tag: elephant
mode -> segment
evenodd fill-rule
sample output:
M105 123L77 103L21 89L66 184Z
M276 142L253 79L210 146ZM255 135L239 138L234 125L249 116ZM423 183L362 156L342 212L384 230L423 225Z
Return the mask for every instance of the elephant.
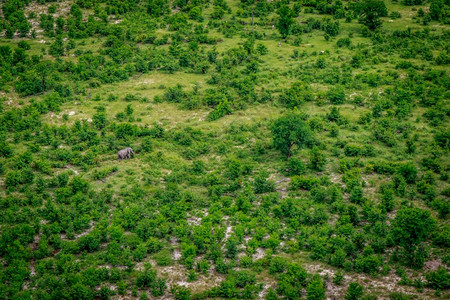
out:
M121 161L123 159L130 159L134 153L133 149L129 147L126 148L119 151L118 152L118 160Z

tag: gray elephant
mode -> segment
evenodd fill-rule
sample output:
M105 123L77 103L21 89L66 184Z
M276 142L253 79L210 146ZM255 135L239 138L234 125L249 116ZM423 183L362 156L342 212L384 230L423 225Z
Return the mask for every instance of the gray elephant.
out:
M126 148L119 151L118 152L118 160L121 161L123 159L130 159L134 153L133 149L129 147Z

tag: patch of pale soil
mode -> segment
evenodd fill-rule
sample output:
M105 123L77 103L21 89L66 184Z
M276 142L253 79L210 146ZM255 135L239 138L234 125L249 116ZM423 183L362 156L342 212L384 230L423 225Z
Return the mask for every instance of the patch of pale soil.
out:
M104 264L106 265L101 265L98 267L103 268L101 267L108 269L108 270L113 268L118 269L122 271L127 270L128 268L128 266L119 265L115 266L113 266L110 264Z
M142 85L150 85L155 83L155 80L153 79L145 79L141 81L137 84Z
M441 259L440 258L435 260L425 262L424 265L424 270L429 271L434 271L438 269L439 267L443 267L449 270L449 268L444 264L443 264Z
M262 259L265 255L266 254L264 249L260 248L257 248L255 254L253 254L253 257L255 260Z
M340 176L336 173L331 173L329 177L331 182L337 184L341 184L341 180Z
M352 282L357 282L363 286L366 291L379 295L378 299L389 299L389 294L393 292L400 292L409 295L417 295L417 291L414 287L408 286L398 285L398 282L402 279L392 271L389 275L382 277L375 277L362 273L345 274L343 282L341 285L335 285L332 281L337 271L331 268L318 263L309 263L302 266L309 272L318 274L323 277L328 278L327 283L327 299L344 299L348 286ZM424 289L423 293L420 294L421 299L434 299L434 292L430 289Z
M183 286L189 289L194 292L199 292L207 290L215 286L217 286L224 280L224 276L222 275L215 274L210 270L207 275L199 275L196 281L189 282L187 276L187 271L184 266L180 265L174 265L176 266L157 267L157 272L159 276L166 279L166 283L168 287L167 291L170 291L170 288L175 285ZM167 292L163 299L171 299Z
M67 165L66 168L74 172L76 174L74 175L79 175L79 172L71 167L74 167L71 165Z
M175 249L174 248L173 255L174 260L179 261L177 260L181 259L182 255L180 250L179 249Z
M264 284L263 288L258 294L258 299L264 299L264 298L268 292L268 291L271 286L272 285L266 284Z
M186 220L189 225L193 226L197 226L201 224L202 218L194 216L193 216L189 218L186 219L188 220Z
M227 228L226 228L224 240L226 241L227 240L231 237L232 231L232 227L231 225L227 225Z

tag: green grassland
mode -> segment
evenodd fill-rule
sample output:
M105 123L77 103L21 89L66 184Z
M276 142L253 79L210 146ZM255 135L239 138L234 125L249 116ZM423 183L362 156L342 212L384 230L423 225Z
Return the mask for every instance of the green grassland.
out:
M246 1L240 0L190 1L44 1L3 0L0 26L0 299L448 299L450 295L450 237L449 210L450 186L449 1ZM290 28L284 37L280 28L284 6L289 13ZM118 161L117 152L126 147L134 148L133 158ZM371 9L383 6L372 29L366 4Z

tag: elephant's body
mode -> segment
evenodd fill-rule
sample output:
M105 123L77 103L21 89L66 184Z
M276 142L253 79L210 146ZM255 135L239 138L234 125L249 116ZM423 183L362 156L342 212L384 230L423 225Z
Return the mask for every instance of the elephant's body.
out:
M118 152L118 160L121 161L123 159L130 159L134 153L132 148L128 147L128 148L123 149L119 151Z

